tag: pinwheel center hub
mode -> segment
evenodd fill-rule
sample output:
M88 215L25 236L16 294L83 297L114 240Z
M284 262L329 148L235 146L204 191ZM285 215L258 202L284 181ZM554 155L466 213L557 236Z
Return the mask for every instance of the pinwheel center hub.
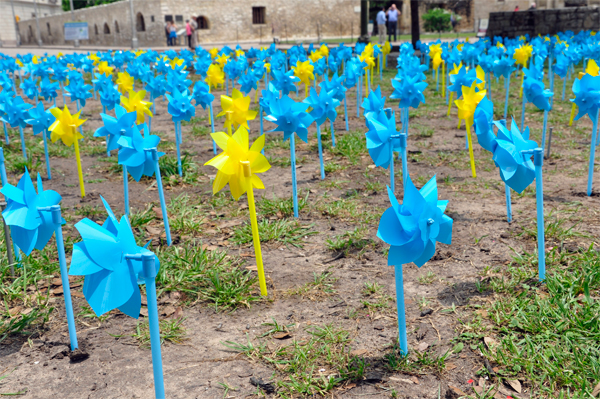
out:
M429 226L435 223L434 219L430 218L427 220L427 225Z

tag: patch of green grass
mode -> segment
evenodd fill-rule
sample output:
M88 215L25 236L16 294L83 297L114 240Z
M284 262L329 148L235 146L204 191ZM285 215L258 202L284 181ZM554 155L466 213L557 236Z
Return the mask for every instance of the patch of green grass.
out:
M77 317L85 320L86 319L90 319L97 320L101 323L107 320L111 316L109 312L103 315L98 317L92 309L88 306L82 306L80 311L77 315Z
M130 222L132 229L143 230L150 221L154 220L156 215L153 209L155 205L152 203L147 204L145 209L136 211L130 212ZM101 214L105 214L102 211Z
M205 219L206 212L202 209L202 198L197 196L192 197L184 192L183 194L171 199L168 209L170 214L169 219L171 230L177 232L181 235L198 235L202 233L202 225Z
M258 213L266 217L272 216L283 217L291 217L293 214L293 198L280 198L273 195L272 199L269 199L265 196L260 198L257 204ZM308 198L309 194L308 191L304 197L300 196L298 198L298 209L301 213L308 204Z
M180 344L187 339L187 332L183 324L186 318L171 319L164 319L159 321L160 337L160 341L161 347L165 342L169 342L173 344ZM149 322L147 320L137 322L136 331L132 335L138 342L141 348L150 349L150 339Z
M394 372L403 372L407 373L422 372L426 370L431 370L439 373L443 372L446 366L446 361L451 354L451 349L442 354L436 353L432 347L423 352L416 351L409 348L408 352L409 352L408 356L402 356L398 343L394 343L388 353L384 355L384 365L387 370Z
M332 272L328 269L320 273L313 272L313 280L297 288L288 291L287 295L301 295L311 297L314 295L318 296L329 295L335 293L334 285L338 279L332 276Z
M182 181L187 184L196 184L200 171L198 165L194 162L186 155L182 156L181 159L182 179L180 178L178 169L177 156L165 155L159 159L159 165L162 177L165 178L165 184L175 185L179 182Z
M436 277L435 273L431 271L428 271L427 273L418 277L418 280L419 284L424 285L428 285L434 282Z
M350 132L336 135L336 146L331 149L332 153L345 157L350 162L354 165L358 163L361 156L367 153L366 140L364 132L359 130L355 130Z
M552 211L548 214L544 216L544 222L545 228L544 233L546 241L559 243L576 238L593 238L590 234L580 231L578 227L583 220L573 216L561 217L562 212ZM523 234L533 239L537 239L537 222L533 221L529 226L523 228Z
M288 332L290 328L294 327L295 325L294 323L286 325L278 323L275 319L276 318L271 317L271 318L273 322L271 323L262 323L262 326L270 327L268 328L270 329L258 337L261 338L272 335L278 333L284 332Z
M183 121L181 122L182 126L192 126L200 124L207 120L207 117L205 116L200 117L196 116L195 116L191 118L190 117L190 121Z
M324 169L326 173L333 173L345 169L345 166L335 162L328 162L324 164Z
M279 396L290 397L322 395L328 396L331 391L345 382L360 381L363 377L368 366L367 362L362 358L349 355L351 340L349 332L334 325L313 326L304 330L306 337L301 341L294 337L291 343L280 347L271 353L267 353L266 345L259 342L255 344L248 339L248 343L244 344L228 341L223 343L226 347L237 352L243 353L250 358L272 366L280 372L275 378Z
M368 232L366 228L357 228L352 231L345 232L345 233L326 240L326 244L329 250L337 252L343 252L346 256L350 253L355 253L359 256L363 254L369 247L373 247L375 243L371 238L365 238L366 233Z
M258 296L254 295L256 288L257 276L253 276L248 270L242 269L240 259L229 257L226 252L218 251L210 251L197 246L188 246L183 248L177 247L158 248L156 252L161 262L161 267L156 278L157 282L158 296L165 292L173 291L182 293L184 303L193 303L197 301L203 301L214 305L216 310L234 309L240 306L249 307L252 302L258 300Z
M302 226L297 221L285 219L273 220L264 219L258 222L258 230L261 243L268 243L270 242L283 244L287 246L289 245L300 248L303 246L304 240L307 236L317 234L317 232L311 230L313 225L307 226ZM247 223L235 229L231 241L237 245L245 245L253 242L252 237L251 225Z
M269 162L272 166L278 166L284 168L289 168L291 165L291 159L289 156L277 157L267 156L267 158ZM304 157L296 157L296 164L298 165L303 164L307 162L307 157L303 156Z

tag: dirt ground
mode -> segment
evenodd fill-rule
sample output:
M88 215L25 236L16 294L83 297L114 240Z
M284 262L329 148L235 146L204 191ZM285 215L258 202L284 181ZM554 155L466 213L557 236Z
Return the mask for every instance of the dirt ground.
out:
M474 142L478 178L471 178L464 128L456 129L456 106L447 118L447 105L435 90L429 74L428 105L411 111L409 138L409 173L418 188L436 174L440 199L449 199L447 214L454 219L452 245L438 245L435 257L420 269L413 264L403 266L410 355L436 359L449 352L441 368L423 366L403 371L390 370L388 358L398 338L393 268L387 266L386 246L375 236L380 215L390 205L384 185L389 184L389 171L374 167L366 149L353 146L355 142L364 145L365 121L356 117L355 89L348 91L349 133L344 127L343 108L334 125L339 152L332 151L329 140L324 140L325 158L330 166L325 181L320 181L314 124L310 128L309 144L297 143L299 191L308 204L300 211L299 223L315 234L304 236L302 248L268 241L262 245L270 297L233 310L218 310L205 300L185 302L185 293L167 292L158 299L162 318L182 316L188 339L179 344L164 343L162 351L167 398L252 398L267 395L249 382L253 376L272 382L288 379L282 368L232 350L223 343L263 342L270 354L294 340L306 340L312 327L332 325L349 333L348 351L369 365L359 381L345 382L326 392L325 397L350 398L458 398L463 392L471 394L480 381L479 370L492 367L476 348L467 345L455 354L456 337L468 330L468 321L496 295L480 287L493 268L505 268L516 252L535 252L536 240L520 234L535 223L535 191L531 187L521 196L513 192L513 224L507 224L504 187L489 153ZM0 386L0 393L23 392L23 399L71 398L153 398L152 354L131 337L137 322L115 310L107 320L77 318L78 342L89 358L79 362L70 360L63 299L59 292L50 299L55 309L45 327L31 336L12 335L0 344L0 374L12 372ZM552 156L544 164L544 194L546 213L577 203L589 218L588 231L599 234L597 190L591 198L585 195L591 121L583 119L568 129L569 102L557 100L548 126L553 127ZM123 210L122 174L110 169L101 150L92 155L82 147L87 196L80 198L74 157L51 157L53 179L44 181L45 188L59 191L66 220L65 235L78 239L73 224L82 218L77 212L85 206L101 208L100 195L104 196L118 214ZM235 228L248 220L243 196L238 203L226 202L226 206L203 215L202 230L195 232L173 230L174 247L205 246L208 251L228 251L255 275L252 245L235 245L231 240ZM165 190L168 200L186 194L198 205L212 202L211 179L217 171L203 164L213 156L205 110L197 108L197 116L203 119L183 126L183 154L198 167L196 182L173 181ZM268 133L266 153L274 166L261 176L266 188L254 194L268 198L289 198L291 194L291 172L285 164L290 149L278 133ZM164 101L158 99L152 131L163 139L162 150L174 155L174 129ZM150 203L159 204L153 178L129 183L132 213L143 211ZM328 240L358 231L367 244L344 251L330 250ZM99 101L91 100L84 111L86 131L101 127ZM536 141L541 138L542 114L528 107L527 122ZM268 331L273 319L283 324L295 324L283 338L258 337ZM366 305L365 283L381 285L380 307ZM327 276L329 289L308 289L294 295L294 291L315 281L316 276ZM75 314L86 304L80 283L73 284ZM528 398L530 387L523 381L523 392L498 393L499 397ZM401 166L396 161L396 196L402 201ZM520 120L520 102L513 87L511 110ZM497 110L503 108L502 81L494 94ZM395 71L388 70L384 78L384 95L392 94L389 82ZM18 134L4 151L19 153ZM332 373L326 364L314 365L324 377ZM257 120L250 122L252 137L257 137L259 125ZM343 208L335 213L327 206L340 200ZM149 231L145 237L161 242L160 233ZM160 229L162 221L156 216L149 224ZM273 222L285 217L277 214L269 217ZM11 173L9 180L15 184L19 176ZM101 139L93 139L98 147L103 145ZM37 169L45 176L43 162ZM194 126L204 133L193 134ZM102 212L93 217L103 221ZM265 121L265 131L273 127ZM356 155L351 159L343 151Z

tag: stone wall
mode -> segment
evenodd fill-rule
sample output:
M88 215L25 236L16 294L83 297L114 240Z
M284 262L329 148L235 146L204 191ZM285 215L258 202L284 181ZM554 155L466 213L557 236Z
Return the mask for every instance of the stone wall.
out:
M15 23L13 17L13 9L9 0L0 0L0 15L2 18L2 22L0 25L0 41L5 45L15 46L17 42ZM35 14L36 6L33 0L15 0L12 5L14 8L14 16L22 20L34 18ZM48 16L62 13L62 9L59 1L53 2L46 0L37 0L37 9L40 16ZM44 26L40 25L40 29L43 33ZM34 36L36 31L34 24L33 29Z
M81 45L119 46L130 46L132 37L129 1L123 1L74 11L74 20L88 22L89 34L89 40L81 41ZM134 0L134 12L137 25L137 37L140 48L164 43L165 38L160 5L160 0ZM58 15L39 18L42 41L45 45L72 45L72 41L66 42L64 38L63 29L64 23L73 21L69 12ZM18 22L19 30L23 45L36 45L35 31L36 27L35 19Z
M582 30L598 30L600 27L600 9L596 7L579 7L575 8L551 9L514 12L506 12L490 13L489 22L487 33L489 37L499 36L510 37L512 38L527 34L534 36L538 34L546 35L549 34L555 34L562 31L570 30L576 33Z

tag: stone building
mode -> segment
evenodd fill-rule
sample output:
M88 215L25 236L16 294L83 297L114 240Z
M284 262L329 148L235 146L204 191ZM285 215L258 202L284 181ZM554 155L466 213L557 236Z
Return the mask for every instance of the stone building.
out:
M36 12L42 17L54 15L62 13L61 3L60 0L0 0L0 16L2 16L2 24L0 24L0 45L6 45L13 46L17 44L18 39L17 35L16 20L26 20L35 18ZM37 30L35 24L30 32L23 32L31 35L35 38ZM48 32L46 25L40 25L40 33L44 33L44 28Z
M304 38L358 36L360 32L360 0L185 0L133 0L136 36L140 47L157 46L166 46L165 25L166 21L173 21L179 30L184 29L186 20L193 16L197 16L199 27L196 33L200 43L260 41L266 43L273 42L274 37L280 40L291 40ZM74 11L76 21L88 22L89 40L81 41L81 45L130 46L132 37L131 18L129 0ZM69 12L64 14L39 18L40 25L48 27L41 32L42 43L50 45L71 45L71 41L66 43L62 32L64 23L72 20ZM28 34L31 30L35 31L36 20L31 19L18 22L23 44L36 44L35 37Z

